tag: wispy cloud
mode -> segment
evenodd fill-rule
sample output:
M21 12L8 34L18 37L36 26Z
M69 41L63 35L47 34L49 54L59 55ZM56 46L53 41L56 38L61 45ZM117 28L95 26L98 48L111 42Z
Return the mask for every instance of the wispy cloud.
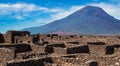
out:
M19 19L23 19L25 15L26 16L29 16L29 13L37 11L48 12L52 12L50 13L54 12L58 12L62 10L58 8L54 8L48 9L50 8L38 6L34 4L20 3L10 4L6 4L0 3L0 16L8 15L13 16L15 17L13 18Z
M66 10L67 9L57 8L50 8L38 6L34 4L20 3L16 3L14 4L0 4L0 16L5 15L15 16L14 17L14 18L19 19L23 19L25 15L26 16L29 16L30 11L31 12L38 11L47 12L45 13L49 12L47 13L51 12L52 13L52 12L56 14L52 14L51 15L52 20L53 19L57 19L55 20L63 18L80 9L85 6L87 5L78 6L80 5L76 6L71 6L71 8L70 8ZM98 4L92 3L94 4L88 4L91 5L98 6L102 8L108 13L113 16L119 19L120 19L119 13L120 11L120 6L113 5L104 3L98 3L100 4L96 3ZM11 15L12 14L14 15Z
M99 3L95 4L97 3L91 3L93 4L82 5L78 6L80 5L76 6L72 6L69 10L64 10L55 14L53 14L50 16L54 19L60 19L65 17L69 15L82 8L88 5L96 6L100 7L104 10L110 15L118 19L120 19L120 14L119 16L120 9L120 5L114 5L103 3Z
M56 8L57 12L53 14L49 14L52 15L48 18L40 19L36 19L34 22L34 26L40 26L38 25L42 23L42 25L52 22L52 21L61 19L66 17L78 10L88 5L97 6L102 8L109 14L114 17L118 19L120 19L120 14L119 16L120 8L119 10L120 6L111 5L111 4L102 3L96 4L97 3L94 3L85 5L72 6L68 9L62 9L58 10L60 9L57 10ZM32 25L31 24L31 26L32 26Z
M14 4L0 4L0 6L1 14L3 12L7 14L9 14L7 13L9 10L9 13L12 12L21 12L19 11L24 12L28 12L35 11L39 11L52 12L58 12L58 9L50 9L46 7L41 7L34 4L20 3L16 3ZM2 11L2 9L3 9L3 10ZM4 10L6 11L3 11Z
M110 15L118 19L120 19L120 14L119 16L120 12L120 4L113 5L104 3L100 3L98 4L89 4L92 5L97 6L102 8L103 9Z
M64 18L78 10L82 8L83 7L85 6L70 6L72 7L67 10L63 9L62 11L55 13L57 14L52 14L51 17L53 20L58 20Z
M42 7L34 4L20 3L10 4L6 4L0 3L0 17L1 17L0 19L2 19L1 15L2 16L8 16L15 19L19 20L23 20L21 23L20 21L16 23L10 25L7 30L10 29L19 29L17 30L22 29L28 27L33 27L43 25L51 22L55 20L58 20L64 18L78 10L88 5L90 5L97 6L102 8L109 14L113 16L118 19L120 19L120 14L119 16L120 12L119 14L120 10L120 6L119 4L115 5L113 5L105 3L93 3L85 5L74 5L67 9L63 8L59 8L53 7L55 8ZM44 14L44 13L49 14L47 15L51 15L46 17L48 18L45 17L45 18L39 14ZM28 17L29 17L30 17L30 19L24 20L23 19ZM5 26L6 23L4 20L3 23L4 21L3 25ZM5 19L9 19L11 18L7 18ZM9 21L7 22L8 24L9 22ZM30 14L33 13L32 15ZM1 22L0 25L2 24ZM8 26L7 24L6 26ZM20 26L17 26L18 25Z

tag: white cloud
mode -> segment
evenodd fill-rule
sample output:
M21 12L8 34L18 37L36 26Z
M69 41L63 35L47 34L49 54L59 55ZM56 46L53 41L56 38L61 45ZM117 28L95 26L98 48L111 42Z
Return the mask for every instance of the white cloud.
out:
M12 12L10 11L15 12L20 12L18 11L27 12L36 11L40 11L53 12L57 12L59 10L55 9L50 9L46 7L41 7L34 4L21 3L18 3L14 4L0 4L0 9L1 11L5 10L5 11L9 11ZM2 10L2 9L3 9L4 10Z
M54 8L48 9L50 8L38 6L34 4L20 3L10 4L6 4L0 3L0 16L8 15L13 16L17 18L15 19L22 19L22 17L27 16L29 16L29 13L34 11L38 11L49 12L58 12L62 10L58 8ZM10 15L13 14L14 13L14 15ZM16 16L17 16L18 17L16 17Z
M73 6L68 10L63 10L55 14L52 14L51 17L53 20L58 20L64 18L78 10L82 8L83 7L85 6Z
M71 7L67 9L61 8L50 8L38 6L34 4L20 3L18 3L14 4L0 4L0 16L4 15L8 15L13 17L19 20L21 20L25 18L25 16L32 17L34 16L32 14L32 16L28 14L34 11L40 11L40 12L42 11L48 13L50 13L52 14L50 14L51 16L47 18L42 18L44 19L40 18L34 18L32 21L32 19L27 21L21 22L20 26L21 25L22 26L16 29L22 29L20 28L22 27L23 28L37 26L49 23L55 20L58 20L64 18L78 10L88 5L98 6L102 8L109 14L115 17L116 18L120 19L120 14L119 16L120 12L120 5L113 5L104 3L100 3L94 4L96 3L84 5L72 6ZM10 15L13 13L15 13L15 15ZM34 14L37 15L37 13ZM26 26L23 25L25 24ZM51 12L54 12L52 13Z
M12 16L16 17L16 19L23 19L25 15L26 16L29 16L29 13L35 11L51 12L56 13L51 15L52 20L56 20L55 19L57 20L65 17L78 10L85 6L87 5L73 6L70 6L72 7L67 10L60 8L50 8L38 6L34 4L21 3L9 4L2 4L1 2L0 7L0 13L1 17L3 15L10 15L10 17L12 13L14 13L16 14ZM94 4L88 4L88 5L92 5L101 7L102 8L109 14L115 17L116 18L120 19L120 15L119 14L120 10L120 6L113 5L104 3L96 3L98 4L92 3Z
M46 24L49 23L55 20L58 20L67 17L69 15L82 8L88 5L97 6L103 8L107 13L116 18L115 18L120 19L120 15L119 15L120 9L119 10L120 6L110 5L110 4L106 4L106 3L99 3L99 4L96 4L94 3L94 4L80 5L80 6L71 6L68 10L62 9L60 11L59 10L55 14L51 14L51 17L50 18L46 18L46 19L38 19L34 21L36 24L35 26L37 25L37 26L40 26L38 24L43 23L45 24L46 23ZM39 23L37 24L37 23ZM57 9L56 9L57 10Z
M98 6L105 10L108 14L118 19L120 19L120 14L119 16L120 12L120 5L113 5L104 3L101 3L97 4L89 4L91 5Z
M97 3L99 4L92 3L94 4L90 4L78 6L73 6L68 10L64 10L57 13L56 14L52 14L51 16L53 20L57 20L63 18L64 18L78 10L88 5L96 6L100 7L104 10L110 15L118 19L120 19L120 14L119 16L120 12L120 6L118 5L114 5L103 3Z

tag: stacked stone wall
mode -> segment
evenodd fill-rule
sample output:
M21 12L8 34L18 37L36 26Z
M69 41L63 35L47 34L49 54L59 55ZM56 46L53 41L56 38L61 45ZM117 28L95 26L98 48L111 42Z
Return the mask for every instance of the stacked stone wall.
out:
M14 48L0 48L0 62L1 64L7 61L13 60L15 57Z
M67 53L69 54L82 53L88 53L89 55L90 51L87 45L83 45L85 46L79 46L75 47L67 48Z
M15 48L15 53L20 53L25 52L32 51L31 46L28 44L12 44L14 45L10 44L12 45L8 44L10 45L0 45L0 48L6 47L4 48L11 48L9 47Z
M49 57L45 58L35 59L26 60L15 62L9 62L8 61L7 66L45 66L45 63L53 63L52 59Z

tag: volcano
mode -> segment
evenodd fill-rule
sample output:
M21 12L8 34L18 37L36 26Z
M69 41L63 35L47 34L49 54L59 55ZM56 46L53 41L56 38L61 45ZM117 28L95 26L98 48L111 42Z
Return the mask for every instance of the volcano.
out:
M57 20L45 25L37 27L28 28L22 29L25 30L29 31L33 34L40 33L47 33L62 32L72 33L83 34L94 34L92 35L97 34L120 34L120 20L116 19L105 12L102 8L94 6L87 6L83 8L64 18L59 20Z

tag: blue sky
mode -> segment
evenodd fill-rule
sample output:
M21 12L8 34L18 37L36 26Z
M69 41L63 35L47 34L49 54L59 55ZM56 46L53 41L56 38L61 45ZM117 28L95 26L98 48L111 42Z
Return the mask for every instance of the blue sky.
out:
M40 26L51 22L55 20L58 20L65 17L86 6L89 5L97 6L102 8L109 14L113 16L118 19L120 19L120 14L119 16L120 8L120 4L119 0L0 0L0 32L4 33L8 30L20 30L24 28Z

